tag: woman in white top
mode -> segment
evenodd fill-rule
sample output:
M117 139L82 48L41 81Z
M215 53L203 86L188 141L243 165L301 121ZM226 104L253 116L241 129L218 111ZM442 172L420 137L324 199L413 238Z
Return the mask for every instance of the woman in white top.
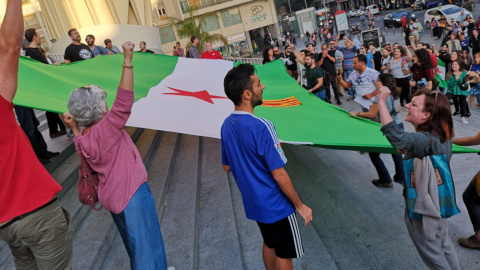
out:
M397 86L402 89L400 96L400 102L402 106L403 106L411 101L410 96L410 86L408 76L403 74L402 61L405 65L405 63L410 63L412 58L411 53L407 47L405 46L394 49L394 56L390 60L389 64L387 64L387 69L389 73L393 75L396 81Z

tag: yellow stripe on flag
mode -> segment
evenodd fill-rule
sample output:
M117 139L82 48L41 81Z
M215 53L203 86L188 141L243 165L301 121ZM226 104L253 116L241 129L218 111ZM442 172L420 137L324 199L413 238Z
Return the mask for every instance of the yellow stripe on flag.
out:
M291 97L282 99L274 100L263 100L263 102L262 106L271 107L289 107L298 106L302 104L295 96L293 96Z

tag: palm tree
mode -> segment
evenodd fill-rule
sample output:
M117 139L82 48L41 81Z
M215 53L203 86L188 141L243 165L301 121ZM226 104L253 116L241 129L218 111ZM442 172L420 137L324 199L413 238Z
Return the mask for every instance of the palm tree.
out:
M175 25L177 32L180 37L188 37L197 36L199 42L197 48L201 55L204 50L204 46L205 42L210 42L213 44L217 42L222 42L226 49L227 54L229 55L229 47L228 42L224 36L220 34L211 34L203 30L206 25L207 21L207 17L212 16L218 17L215 12L210 12L195 16L197 15L193 14L198 11L198 6L191 6L186 9L186 16L185 20L180 20L177 18L169 18L170 25ZM190 39L185 49L188 50L191 45Z

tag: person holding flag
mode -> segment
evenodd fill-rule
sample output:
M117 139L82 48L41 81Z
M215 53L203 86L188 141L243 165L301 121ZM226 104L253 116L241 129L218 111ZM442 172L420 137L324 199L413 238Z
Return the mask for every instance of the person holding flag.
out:
M264 241L263 246L263 258L266 269L293 269L292 258L298 258L303 256L303 249L296 219L295 210L303 217L305 226L312 220L312 210L302 202L297 193L288 174L284 168L287 161L273 124L269 121L254 115L254 107L262 104L262 97L264 86L256 74L254 66L249 64L241 64L229 71L225 77L224 82L225 95L235 104L235 111L225 119L221 129L222 166L227 174L231 171L241 192L247 218L257 221Z
M126 42L122 45L124 53L124 61L122 67L122 76L119 84L115 101L110 110L106 101L106 92L98 86L92 85L81 87L72 91L67 104L69 112L64 114L66 120L72 128L75 137L73 139L77 153L83 155L88 164L98 175L99 182L98 193L99 200L103 207L109 210L121 236L130 259L131 268L135 270L152 269L167 270L167 264L164 245L157 213L153 196L147 180L147 171L137 148L124 128L130 116L135 97L134 88L134 77L132 61L134 53L134 43ZM82 131L78 127L83 127Z

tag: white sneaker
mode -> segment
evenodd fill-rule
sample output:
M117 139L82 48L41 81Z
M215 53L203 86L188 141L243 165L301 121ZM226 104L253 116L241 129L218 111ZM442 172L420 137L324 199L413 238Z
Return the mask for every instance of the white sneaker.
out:
M170 266L166 269L169 270L175 270L175 267L171 266Z
M464 124L468 124L468 122L465 117L462 117L462 123Z

